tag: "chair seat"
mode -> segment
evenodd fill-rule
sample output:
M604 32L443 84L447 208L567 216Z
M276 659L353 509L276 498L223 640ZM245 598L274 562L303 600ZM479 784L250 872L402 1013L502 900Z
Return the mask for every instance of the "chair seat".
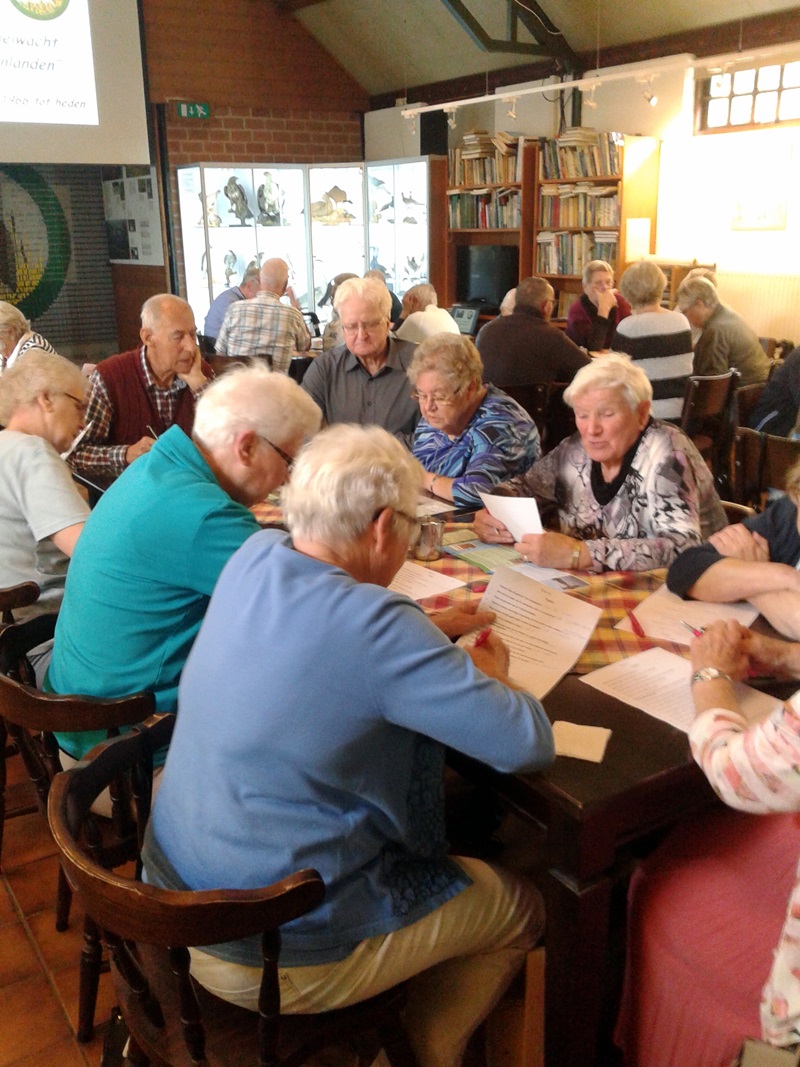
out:
M315 1014L281 1015L278 1057L281 1067L298 1067L313 1053L372 1030L380 1035L375 1051L389 1039L387 1035L396 1030L398 1014L405 1004L406 987L401 984L369 999L342 1009ZM178 1001L175 994L167 949L139 943L138 954L164 1015L164 1027L156 1027L147 1017L139 1000L112 964L115 986L121 1011L143 1052L155 1063L170 1067L196 1067L183 1040ZM258 1045L255 1013L222 1000L195 983L206 1035L206 1057L203 1063L209 1067L254 1067L258 1062ZM393 1055L393 1065L399 1062Z

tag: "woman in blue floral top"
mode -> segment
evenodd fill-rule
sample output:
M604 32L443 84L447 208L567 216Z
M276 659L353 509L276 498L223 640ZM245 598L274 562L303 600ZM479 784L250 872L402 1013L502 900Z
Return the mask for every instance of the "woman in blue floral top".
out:
M422 416L413 439L413 453L425 469L424 487L440 497L465 506L480 503L479 491L489 492L492 486L512 475L525 472L541 453L539 433L532 419L518 403L491 384L483 385L483 363L472 341L466 336L444 333L433 336L418 346L407 372L414 389L412 394L419 402Z

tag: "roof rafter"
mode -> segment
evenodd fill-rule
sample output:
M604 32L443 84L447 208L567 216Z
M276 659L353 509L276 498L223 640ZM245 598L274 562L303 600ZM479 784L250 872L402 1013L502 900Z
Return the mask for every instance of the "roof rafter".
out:
M534 0L526 0L525 4L517 4L515 0L508 0L507 38L501 39L491 37L461 0L440 0L477 45L485 51L497 53L511 53L535 56L552 57L571 70L578 68L578 58L566 42L563 35L545 14ZM521 22L536 40L536 44L519 41L517 35L517 22Z

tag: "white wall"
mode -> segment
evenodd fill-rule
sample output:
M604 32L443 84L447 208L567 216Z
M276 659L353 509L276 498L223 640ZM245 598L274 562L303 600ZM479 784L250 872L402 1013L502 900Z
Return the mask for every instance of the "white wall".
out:
M403 118L401 113L405 105L368 112L364 115L365 125L365 160L369 162L420 156L420 121L415 122L413 133L411 122Z

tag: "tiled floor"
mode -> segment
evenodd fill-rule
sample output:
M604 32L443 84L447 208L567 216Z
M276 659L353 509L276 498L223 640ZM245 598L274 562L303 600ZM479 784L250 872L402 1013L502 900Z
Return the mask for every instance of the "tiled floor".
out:
M43 818L37 813L7 819L5 824L0 881L0 1067L100 1067L105 1026L115 998L109 974L101 975L96 1018L98 1024L92 1042L81 1046L75 1038L78 990L78 967L82 938L82 918L78 904L74 901L68 930L59 934L55 929L55 895L57 875L55 848ZM8 761L8 808L18 807L34 796L18 756Z

